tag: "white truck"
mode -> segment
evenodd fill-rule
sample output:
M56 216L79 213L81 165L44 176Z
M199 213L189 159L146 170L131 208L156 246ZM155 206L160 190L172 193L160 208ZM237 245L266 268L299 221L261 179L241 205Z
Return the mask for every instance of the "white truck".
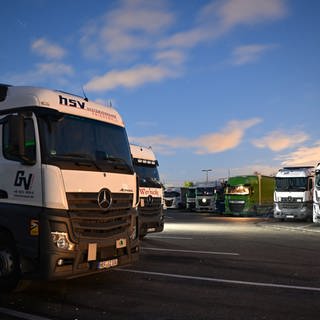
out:
M133 160L134 168L139 180L139 192L140 200L138 209L139 209L140 232L139 232L141 240L147 233L158 232L162 232L164 228L163 192L163 188L160 179L158 169L158 161L151 147L147 147L131 144L130 145L132 158Z
M313 222L319 224L320 222L320 163L318 163L318 164L315 171L315 183L313 197Z
M279 170L275 177L276 183L274 195L274 218L282 221L286 219L308 220L312 220L313 194L314 172L314 167L310 166L306 166L304 167L285 167Z
M133 167L127 135L124 123L116 110L64 92L32 87L0 85L0 286L0 290L9 290L18 285L20 279L36 277L49 280L73 278L79 276L91 274L114 267L130 264L138 259L139 251L139 243L137 205L139 201L136 176Z
M165 189L164 194L164 200L165 208L168 209L179 209L186 208L186 197L188 188L184 187L170 187Z
M216 207L217 195L215 186L210 184L205 184L201 185L196 186L196 196L195 207L195 211L200 212L204 212L202 211L208 212L212 212L216 211Z

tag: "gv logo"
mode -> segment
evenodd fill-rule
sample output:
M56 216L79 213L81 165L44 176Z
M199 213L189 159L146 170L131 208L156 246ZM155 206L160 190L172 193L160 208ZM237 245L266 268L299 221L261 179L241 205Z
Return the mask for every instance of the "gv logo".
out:
M14 186L19 187L24 186L22 187L26 190L29 190L32 184L33 180L33 174L29 174L28 176L25 176L25 172L22 170L18 171L17 172L15 180L14 185Z

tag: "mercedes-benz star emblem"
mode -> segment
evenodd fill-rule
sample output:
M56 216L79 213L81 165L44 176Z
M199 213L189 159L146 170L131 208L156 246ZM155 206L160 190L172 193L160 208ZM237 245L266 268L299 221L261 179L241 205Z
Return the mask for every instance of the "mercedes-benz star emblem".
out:
M111 193L108 189L101 189L98 195L97 201L100 208L101 208L104 210L106 210L110 208L112 202L112 198Z
M148 195L147 200L147 204L150 208L152 205L153 201L153 197L150 195Z

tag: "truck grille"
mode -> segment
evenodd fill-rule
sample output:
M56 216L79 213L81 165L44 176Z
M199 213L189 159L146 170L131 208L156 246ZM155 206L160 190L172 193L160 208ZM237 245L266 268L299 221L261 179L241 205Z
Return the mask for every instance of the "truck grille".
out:
M282 201L278 203L279 207L279 209L299 209L303 207L303 204L302 200L304 199L300 198L286 197L282 197L281 200Z
M206 207L211 206L211 200L209 199L206 200L206 202L204 202L200 199L199 201L198 199L198 204L199 206L203 206Z
M67 193L67 198L69 206L73 232L78 237L101 238L113 236L125 232L130 227L131 221L133 194L121 193L113 193L111 206L105 211L99 207L97 200L98 193Z
M152 201L150 204L147 202L147 198L142 198L144 201L144 206L139 206L139 210L140 214L145 216L158 215L161 208L161 198L157 198L153 197L152 200Z
M237 213L242 212L243 212L245 205L244 203L229 203L230 212L231 211L236 213L239 212Z

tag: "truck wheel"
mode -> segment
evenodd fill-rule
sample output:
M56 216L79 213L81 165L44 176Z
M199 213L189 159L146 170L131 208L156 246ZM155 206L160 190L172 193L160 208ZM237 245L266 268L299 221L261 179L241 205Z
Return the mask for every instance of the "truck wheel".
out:
M4 233L0 233L0 291L6 292L15 289L18 285L20 278L20 271L18 255L14 243L13 245L13 240L9 236Z

